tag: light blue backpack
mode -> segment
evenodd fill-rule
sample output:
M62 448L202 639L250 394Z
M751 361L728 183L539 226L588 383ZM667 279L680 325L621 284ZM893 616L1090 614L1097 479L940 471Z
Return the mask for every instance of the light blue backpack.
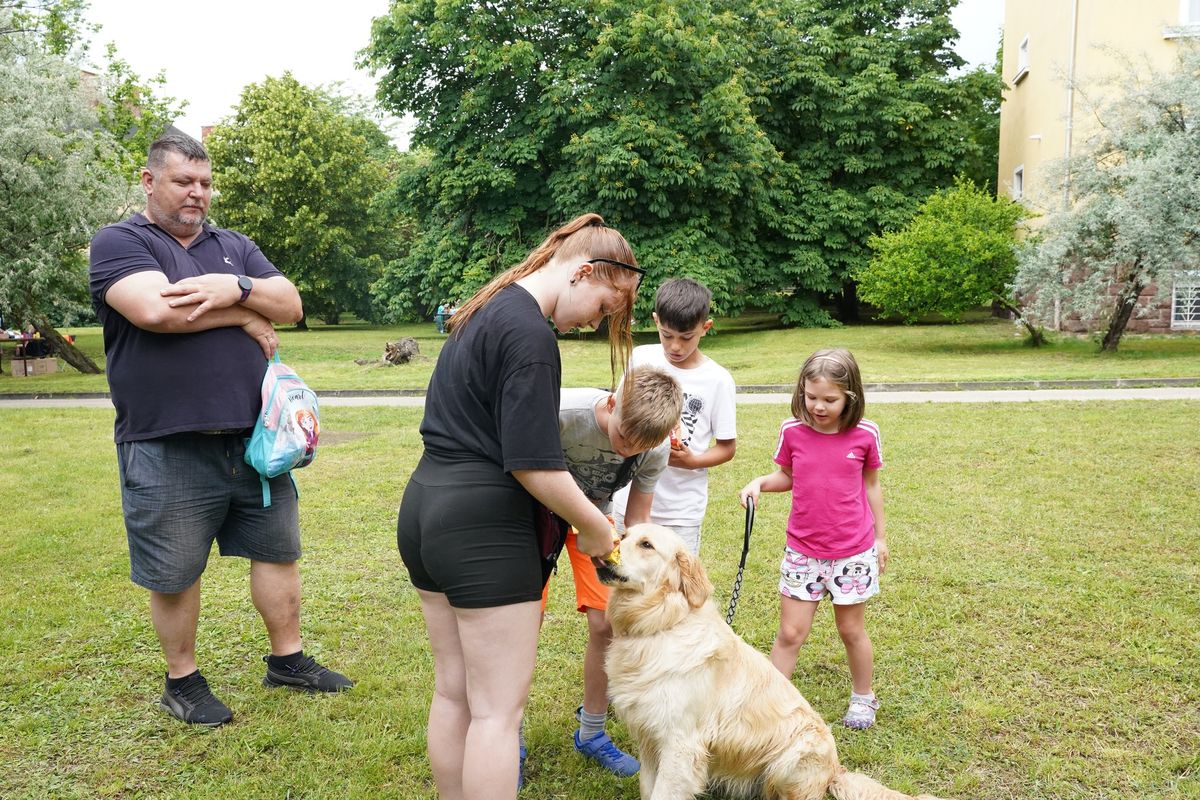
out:
M263 506L268 508L272 504L268 479L308 465L315 459L320 429L319 422L319 406L317 396L291 369L281 362L277 352L268 365L262 384L262 406L252 434L246 443L244 460L259 473L263 489Z

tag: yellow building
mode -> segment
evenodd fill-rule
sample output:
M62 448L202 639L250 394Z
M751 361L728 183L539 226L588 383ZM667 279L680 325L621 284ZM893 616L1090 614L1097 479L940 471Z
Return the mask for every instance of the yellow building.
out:
M1132 68L1166 70L1173 64L1179 39L1200 36L1200 0L1006 0L1001 70L1007 86L1001 108L998 192L1020 200L1035 211L1047 212L1062 209L1070 202L1070 184L1047 175L1046 165L1080 153L1095 122L1094 110L1105 94L1120 90L1120 78ZM1200 328L1200 291L1194 286L1180 286L1174 301L1195 306L1181 315L1167 308L1159 320L1129 327L1150 330Z

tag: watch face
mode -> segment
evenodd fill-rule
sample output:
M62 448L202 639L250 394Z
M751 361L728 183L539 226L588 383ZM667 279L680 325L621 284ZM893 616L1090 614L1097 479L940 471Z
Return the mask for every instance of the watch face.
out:
M245 293L250 292L253 286L252 281L248 277L243 275L238 277L238 287Z

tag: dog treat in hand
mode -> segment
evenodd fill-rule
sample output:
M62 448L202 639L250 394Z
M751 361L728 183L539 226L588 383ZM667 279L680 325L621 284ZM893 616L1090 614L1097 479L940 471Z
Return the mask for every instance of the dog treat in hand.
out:
M675 451L680 451L684 450L684 445L683 445L679 435L680 431L678 426L677 426L671 430L669 436L670 444L670 448Z
M611 535L613 544L613 550L603 558L604 562L611 565L617 565L621 563L620 547L621 541L621 537L614 526L611 531ZM611 523L613 518L609 517Z

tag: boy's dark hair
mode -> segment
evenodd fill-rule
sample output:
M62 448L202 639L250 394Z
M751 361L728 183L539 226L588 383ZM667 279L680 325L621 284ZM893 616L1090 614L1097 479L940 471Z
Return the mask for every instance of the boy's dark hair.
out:
M702 284L690 278L678 278L667 281L660 286L655 297L655 310L660 324L677 331L691 330L708 319L710 315L712 294L709 289Z
M200 142L185 134L179 133L167 133L156 139L149 147L147 162L147 168L154 172L160 169L166 164L166 152L176 152L188 161L210 161L209 154Z

